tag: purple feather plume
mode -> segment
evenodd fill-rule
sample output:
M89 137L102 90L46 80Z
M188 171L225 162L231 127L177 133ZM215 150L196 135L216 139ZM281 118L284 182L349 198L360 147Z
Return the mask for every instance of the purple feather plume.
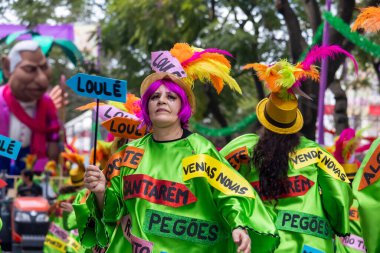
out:
M314 46L309 52L302 63L304 69L309 70L311 65L318 61L319 61L325 58L330 57L334 59L340 53L345 55L350 58L353 62L355 67L355 71L357 74L358 70L358 66L356 61L353 55L352 55L348 52L337 45L332 45L328 46Z
M190 63L200 58L202 54L207 53L218 53L223 55L227 55L228 56L233 57L232 54L225 50L223 50L215 48L208 48L210 49L206 49L200 52L195 52L194 55L185 61L180 64L183 66L185 66Z

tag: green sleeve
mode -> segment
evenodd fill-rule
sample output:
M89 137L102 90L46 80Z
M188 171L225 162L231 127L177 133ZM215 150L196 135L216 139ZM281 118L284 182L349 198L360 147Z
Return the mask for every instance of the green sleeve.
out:
M255 198L242 197L238 196L232 196L226 195L217 190L214 190L214 199L219 211L227 222L232 230L239 227L245 228L248 230L252 243L257 250L254 252L273 252L280 242L278 232L272 218L268 213L263 203L256 192L244 178L230 166L226 159L214 149L210 151L210 156L214 157L226 165L225 169L233 172L240 180L245 181L254 193Z
M90 213L93 219L93 226L95 229L97 244L102 247L106 247L109 243L117 223L121 218L123 214L123 202L121 196L118 194L120 186L120 176L116 176L111 179L111 185L106 188L104 199L104 207L102 211L97 207L95 194L91 193L88 198L86 202Z
M319 168L318 173L318 183L321 190L321 197L324 210L332 228L336 234L340 236L344 236L348 235L350 231L349 226L349 210L353 200L353 196L351 188L348 183L334 178L323 170ZM334 164L340 164L332 156L329 158L334 159ZM319 147L323 152L327 152L323 148Z
M80 191L73 203L73 205L80 241L84 248L90 248L94 247L97 243L95 231L95 219L91 214L89 209L85 201L83 201L86 197L87 189L83 189L85 190Z
M77 229L77 223L75 213L75 211L73 211L69 213L65 212L63 214L64 220L63 218L64 229L68 231L75 229Z
M378 212L380 208L380 138L377 138L373 143L364 158L353 182L353 189L355 197L359 203L359 209L360 222L365 245L367 249L367 252L380 252L380 216Z

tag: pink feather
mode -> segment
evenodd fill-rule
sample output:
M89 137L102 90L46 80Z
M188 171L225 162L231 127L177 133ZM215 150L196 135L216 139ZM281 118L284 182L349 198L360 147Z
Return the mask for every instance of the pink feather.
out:
M303 62L302 63L303 67L308 70L312 64L328 57L334 58L340 53L345 55L350 58L353 62L355 67L355 71L357 74L358 70L358 66L356 61L353 55L352 55L348 52L337 45L331 45L329 46L320 46L322 47L317 46L313 47L306 56Z
M207 53L217 53L225 55L232 57L234 57L228 51L215 48L208 48L210 49L206 49L200 52L195 52L192 57L191 57L185 61L180 64L183 66L185 66L190 63L200 58L202 54Z

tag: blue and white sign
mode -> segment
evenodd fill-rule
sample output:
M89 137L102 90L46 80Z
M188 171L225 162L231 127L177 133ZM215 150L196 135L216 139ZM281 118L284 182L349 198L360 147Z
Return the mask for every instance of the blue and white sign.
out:
M76 93L81 96L105 100L110 100L120 102L126 102L127 86L127 82L123 80L120 80L98 76L85 74L81 73L78 73L66 81L67 85Z
M11 159L16 160L19 152L21 148L21 142L17 141L5 136L1 135L0 136L0 156L4 156Z

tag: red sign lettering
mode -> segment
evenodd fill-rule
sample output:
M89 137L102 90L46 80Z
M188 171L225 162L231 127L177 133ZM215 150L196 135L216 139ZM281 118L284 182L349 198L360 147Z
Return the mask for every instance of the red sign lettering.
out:
M168 206L175 207L180 207L195 202L197 199L189 189L183 184L171 181L155 179L147 175L143 174L135 174L123 177L124 183L123 191L124 195L124 199L138 198L142 198L151 202Z
M301 196L305 195L308 191L314 184L314 182L305 177L301 175L300 176L288 177L283 186L282 192L284 192L277 198L287 198L292 197ZM251 184L258 193L263 200L264 200L268 199L266 197L262 196L262 194L260 191L260 183L261 182L257 181L255 182L251 182Z

